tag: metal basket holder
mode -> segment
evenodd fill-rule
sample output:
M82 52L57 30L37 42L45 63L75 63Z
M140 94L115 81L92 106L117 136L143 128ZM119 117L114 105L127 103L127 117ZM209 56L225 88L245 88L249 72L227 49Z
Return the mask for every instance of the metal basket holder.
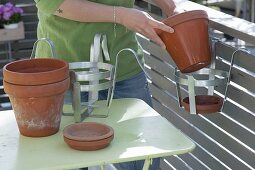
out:
M114 66L107 63L103 63L103 60L109 61L110 59L107 46L107 42L106 35L96 34L90 50L90 62L77 62L69 63L70 77L70 88L72 99L72 103L73 113L62 113L65 115L74 116L75 122L80 122L84 120L86 116L99 117L107 117L108 115L110 105L112 100L113 94L113 87L114 83L113 79L114 71ZM101 104L97 104L98 98L98 92L101 90L105 90L108 89L108 94L106 102L102 102ZM94 108L106 107L107 109L105 114L91 114ZM82 102L81 100L81 92L88 92L88 102Z
M238 52L242 51L243 52L250 53L246 50L240 48L233 52L231 60L230 67L229 71L227 71L219 70L215 69L215 60L216 56L217 55L213 54L213 60L210 66L210 68L204 68L192 73L185 74L181 73L176 67L175 70L174 75L176 84L176 88L179 106L182 107L182 100L180 88L180 84L188 87L189 104L190 108L190 113L193 114L197 114L196 108L195 93L195 87L208 87L207 94L209 95L213 95L215 86L224 85L226 85L223 103L221 109L222 112L224 105L225 100L226 102L228 89L230 83L231 73L234 62L235 57L237 53ZM212 40L212 50L214 54L215 52L215 45L218 40ZM206 76L206 79L200 78L202 79L196 79L197 76Z
M119 51L116 56L115 66L107 63L103 63L103 57L102 52L104 55L104 60L109 61L110 59L107 47L107 42L106 35L96 34L93 42L91 46L90 55L90 62L79 62L69 63L70 74L71 86L70 88L72 96L72 101L73 113L63 113L63 115L73 115L76 122L80 122L84 120L86 116L101 117L107 117L109 113L109 108L111 104L113 98L117 73L119 58L120 54L125 51L133 54L137 61L139 65L145 73L145 75L149 78L148 74L146 73L142 63L136 54L135 51L129 48L126 48ZM95 103L98 101L98 91L108 89L107 101L103 104L99 105ZM91 114L94 108L105 107L107 108L106 114L97 115L95 114ZM81 102L81 92L88 92L88 102ZM105 80L101 84L100 80ZM84 71L84 69L88 69L88 71Z

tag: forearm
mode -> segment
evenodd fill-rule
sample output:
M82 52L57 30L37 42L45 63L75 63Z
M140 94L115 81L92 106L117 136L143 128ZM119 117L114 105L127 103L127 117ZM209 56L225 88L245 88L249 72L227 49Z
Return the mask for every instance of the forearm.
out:
M172 0L153 0L163 11L167 16L170 16L174 14L176 7L175 2Z
M55 15L71 20L82 22L114 22L116 21L116 17L114 17L114 7L97 3L92 2L85 0L65 0L57 9L54 14Z
M92 2L85 0L64 0L62 4L60 4L58 8L54 8L53 11L55 10L54 15L71 20L82 22L111 22L120 24L124 26L133 32L137 32L149 38L159 44L163 48L165 49L165 46L163 42L154 30L159 29L171 33L175 32L172 28L159 21L158 21L151 17L148 13L132 8L117 6L115 7ZM171 5L171 3L167 3L169 8L174 9L175 5ZM44 7L47 7L47 4L44 4ZM162 6L166 3L161 3ZM156 0L159 1L161 0Z

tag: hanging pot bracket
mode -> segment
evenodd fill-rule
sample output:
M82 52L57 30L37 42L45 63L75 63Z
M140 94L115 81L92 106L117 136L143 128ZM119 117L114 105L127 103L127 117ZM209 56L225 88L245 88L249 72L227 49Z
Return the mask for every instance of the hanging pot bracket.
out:
M221 110L225 109L224 108L224 105L227 99L227 97L229 86L231 82L232 71L235 61L236 57L238 57L238 55L237 54L241 52L245 53L250 54L250 51L245 48L239 48L233 52L231 58L230 67L228 75L229 75L228 77L227 84L224 96L223 103Z
M188 88L188 98L189 112L192 114L197 114L197 109L196 98L198 98L199 97L195 95L195 87L210 87L214 88L209 91L208 89L208 96L212 96L213 91L215 86L217 86L227 84L228 74L228 72L209 68L204 68L192 73L186 74L181 73L177 68L175 68L174 77L175 75L176 88L179 105L181 107L183 106L182 101L180 86L181 85L187 86ZM210 78L207 79L197 79L194 77L198 77L201 76L205 76ZM204 96L203 99L205 99Z
M208 87L208 93L207 95L212 97L214 98L217 96L213 96L215 86L219 86L226 85L225 92L223 98L223 100L219 99L222 103L221 105L217 104L213 106L217 107L217 111L222 111L224 107L224 104L227 99L227 96L228 90L231 80L232 69L234 65L234 62L238 52L251 53L245 49L241 48L236 50L232 53L229 71L226 71L214 69L215 65L215 60L211 65L212 68L204 68L192 73L185 74L180 72L181 71L176 68L175 67L174 78L175 76L176 87L178 102L180 107L183 107L183 103L181 95L180 85L183 85L188 87L188 102L186 97L185 99L188 104L188 108L189 107L187 110L192 114L197 114L198 112L196 102L196 97L202 97L200 96L195 96L195 87ZM196 79L197 76L201 76L202 75L207 76L208 79ZM204 96L201 98L205 99Z

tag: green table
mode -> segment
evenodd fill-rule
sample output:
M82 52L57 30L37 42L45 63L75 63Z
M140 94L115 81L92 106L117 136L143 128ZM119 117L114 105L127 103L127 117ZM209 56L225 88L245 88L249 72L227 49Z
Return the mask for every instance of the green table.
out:
M57 134L47 137L36 138L26 137L19 134L13 111L4 111L0 112L0 170L10 170L14 169L21 170L44 169L46 170L57 169L71 169L90 166L101 166L103 170L106 163L116 163L136 160L145 159L144 169L148 169L152 158L169 156L186 153L192 151L196 145L193 142L164 118L145 103L138 99L119 99L112 102L108 118L95 118L89 117L84 120L104 123L109 125L114 128L115 136L109 147L95 151L78 151L70 148L64 141L62 131L65 126L74 122L73 117L63 116L61 122L61 126L60 130ZM98 109L95 113L107 110L105 109Z

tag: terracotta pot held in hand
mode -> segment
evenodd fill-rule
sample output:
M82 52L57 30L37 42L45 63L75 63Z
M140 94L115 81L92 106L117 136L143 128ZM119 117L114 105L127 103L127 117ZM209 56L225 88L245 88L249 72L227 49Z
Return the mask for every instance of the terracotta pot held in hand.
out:
M162 22L171 27L175 30L174 33L170 33L162 31L157 31L157 32L165 44L168 52L174 61L175 63L182 73L188 73L196 71L210 64L211 60L208 32L208 17L206 12L202 10L195 10L191 11L187 11L176 15L171 16L164 20Z

